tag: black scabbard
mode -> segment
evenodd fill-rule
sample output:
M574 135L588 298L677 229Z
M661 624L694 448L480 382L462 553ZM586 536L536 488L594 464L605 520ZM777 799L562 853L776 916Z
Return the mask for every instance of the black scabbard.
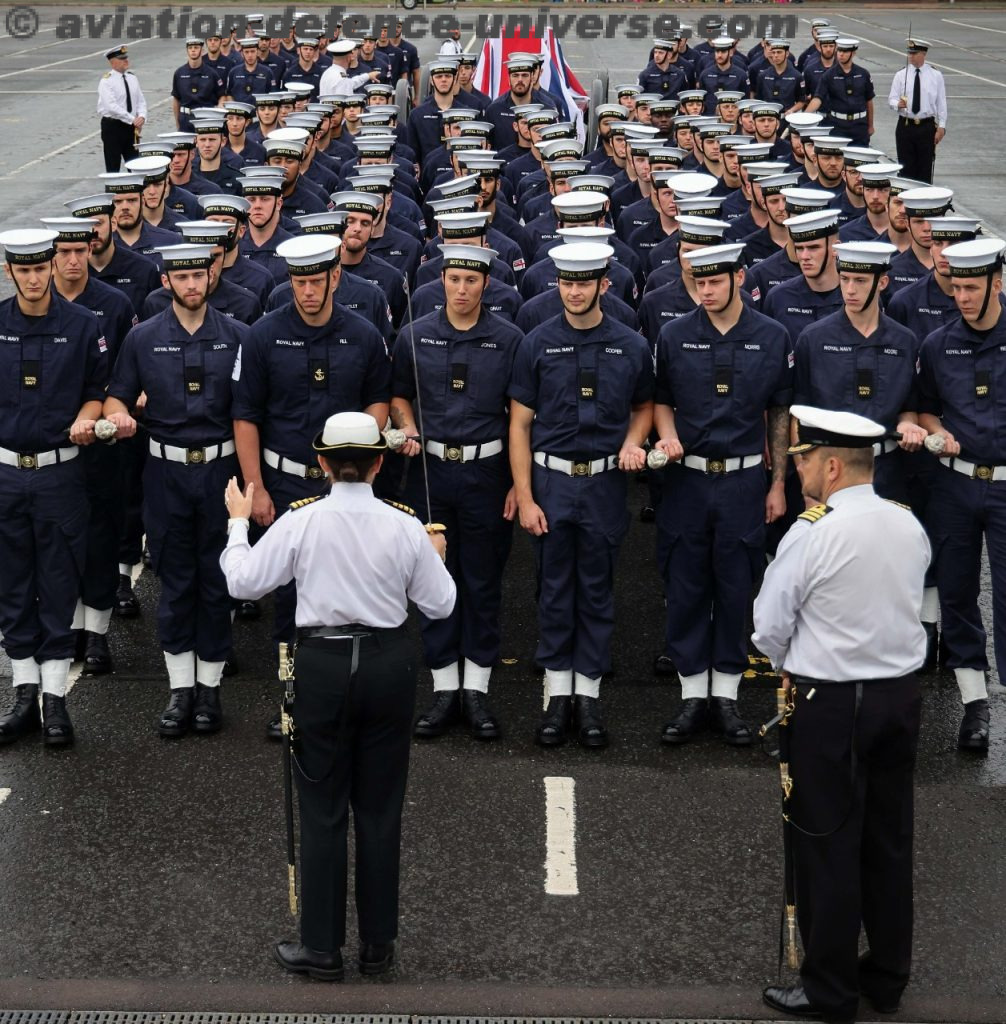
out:
M293 654L285 642L279 645L279 678L285 684L281 714L282 732L282 763L286 830L288 897L290 911L293 916L297 917L296 858L292 773L294 734L293 708L294 700Z
M796 938L796 907L795 874L793 851L793 829L789 812L789 802L794 782L790 773L790 721L794 706L792 700L796 691L779 688L777 692L777 707L779 716L779 750L783 829L784 871L784 900L780 933L780 971L784 952L787 965L794 970L799 966Z

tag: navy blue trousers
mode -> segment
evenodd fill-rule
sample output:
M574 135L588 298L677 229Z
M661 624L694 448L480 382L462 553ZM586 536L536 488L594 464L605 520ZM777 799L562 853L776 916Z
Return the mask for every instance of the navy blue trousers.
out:
M81 590L81 599L86 606L103 611L113 608L118 584L119 543L124 524L123 483L122 469L124 458L124 450L118 442L112 445L99 443L82 448L81 457L84 461L87 493L90 509L85 566Z

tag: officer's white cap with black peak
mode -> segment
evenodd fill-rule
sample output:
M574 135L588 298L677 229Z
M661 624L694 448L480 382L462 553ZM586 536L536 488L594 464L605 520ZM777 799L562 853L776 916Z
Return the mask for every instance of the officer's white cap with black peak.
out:
M128 59L128 48L126 44L118 44L105 51L104 56L108 60L124 58Z
M326 50L330 55L337 56L345 56L351 54L357 45L354 39L341 38L327 45Z
M935 186L925 186L920 188L908 189L899 194L905 208L906 214L910 217L942 216L951 206L954 194L952 189Z
M732 273L742 268L742 259L745 246L742 241L711 246L681 254L681 258L687 260L694 277L704 277Z
M367 413L359 412L344 412L334 414L327 419L323 428L311 443L316 452L336 460L364 459L381 454L387 448L387 443L374 418Z
M943 256L950 264L952 276L965 277L984 276L1002 268L1004 243L1000 238L988 237L957 243L943 250Z
M69 216L65 217L40 218L41 223L48 229L57 232L56 242L73 243L89 242L95 233L97 222L94 218L90 218Z
M835 245L837 267L840 272L883 274L889 269L892 257L898 253L897 247L889 243L874 241L850 241Z
M560 279L569 280L598 280L605 276L614 250L610 245L592 241L578 241L561 245L551 248L548 254L555 266Z
M497 257L497 251L489 248L464 244L456 244L444 243L437 246L443 257L443 270L450 269L473 270L489 275L493 259Z
M608 198L603 192L585 191L575 191L571 190L551 198L551 205L558 219L565 224L597 220L604 212L608 202Z
M800 404L790 407L789 414L797 420L797 440L788 450L788 454L803 454L817 447L854 448L872 448L874 444L889 435L881 424L855 413L822 409Z
M286 262L288 273L295 276L309 276L325 272L338 264L341 244L341 239L335 235L311 233L284 240L276 249L276 254Z
M839 228L838 221L840 213L839 209L823 209L800 214L787 218L784 222L794 243L799 242L806 242L837 235Z
M213 262L213 245L184 243L154 248L156 252L160 254L165 272L173 270L200 269L207 269Z
M906 48L908 53L927 53L931 45L928 41L915 37L913 37L906 40Z

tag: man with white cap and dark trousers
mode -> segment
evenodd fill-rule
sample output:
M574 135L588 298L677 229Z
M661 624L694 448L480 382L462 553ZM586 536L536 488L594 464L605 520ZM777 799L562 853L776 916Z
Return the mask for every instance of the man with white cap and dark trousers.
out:
M795 912L805 950L798 985L766 987L762 998L774 1011L832 1022L853 1022L861 994L881 1013L895 1013L910 975L913 921L913 777L921 710L921 691L916 671L924 660L926 640L918 615L930 547L922 526L909 510L879 498L872 488L873 447L889 435L883 425L854 414L794 405L790 410L797 423L794 453L804 495L819 503L803 512L782 540L754 605L754 642L781 675L792 711L782 727L787 730L790 789L783 800L791 847ZM860 957L860 931L865 931L868 950Z
M72 624L86 552L88 520L84 466L77 446L93 444L108 372L107 347L93 312L62 298L52 288L55 230L28 229L0 233L5 255L5 274L17 293L0 304L0 331L7 342L0 347L0 364L6 384L3 395L4 414L0 419L0 628L4 650L11 660L14 706L0 717L0 746L41 728L46 746L64 746L73 742L73 727L66 711L65 698L74 642ZM42 717L38 709L39 689L42 693Z
M895 135L898 160L903 166L903 173L907 177L928 183L932 182L936 148L945 136L947 120L947 103L944 79L941 73L926 63L930 43L922 39L912 38L907 41L907 64L894 75L889 96L889 106L899 114Z
M120 44L104 52L111 68L99 82L97 112L101 120L100 131L104 154L105 170L109 172L119 171L122 160L130 160L137 156L136 144L146 120L147 105L137 78L129 69L129 59L127 46Z
M410 600L431 620L451 614L456 588L442 561L446 548L443 534L428 535L416 517L374 497L372 487L387 446L373 417L356 411L330 416L313 442L319 467L332 484L330 494L297 501L252 548L247 541L255 484L242 495L233 478L227 486L230 537L220 560L233 596L255 600L285 584L296 584L298 641L293 669L295 767L301 823L301 941L278 942L273 955L284 969L320 980L339 981L345 976L341 948L345 942L348 817L352 806L356 841L355 880L360 942L360 973L375 976L391 969L398 928L400 840L416 682L414 651L405 627Z

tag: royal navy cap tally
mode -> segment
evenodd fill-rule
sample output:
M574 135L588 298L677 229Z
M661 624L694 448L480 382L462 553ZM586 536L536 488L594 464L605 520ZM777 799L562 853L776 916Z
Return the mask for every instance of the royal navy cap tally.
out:
M446 198L467 195L476 195L480 189L480 180L477 174L468 174L440 184L436 190L442 198Z
M280 95L276 93L257 94L254 100L256 107L270 107L274 106L278 107L280 104Z
M548 255L553 261L559 278L566 281L581 280L600 280L606 275L611 257L614 255L614 250L610 245L600 242L586 241L564 242L564 243L549 250Z
M717 105L731 103L735 104L740 102L746 96L743 92L732 90L721 90L716 93L715 97Z
M459 156L459 164L472 173L477 173L479 177L498 176L504 164L503 160L495 156L489 155L490 151L483 150L465 153Z
M0 244L4 249L6 262L10 264L33 265L51 261L55 254L54 244L58 236L58 231L50 228L40 229L13 229L0 234Z
M655 115L673 114L678 110L679 102L675 99L671 98L661 97L650 104L651 113Z
M193 130L197 135L222 134L225 130L225 120L224 116L215 117L208 116L193 120Z
M97 221L93 218L70 216L65 217L40 218L41 223L49 230L57 232L56 242L73 243L88 243L95 236Z
M542 155L546 161L562 159L577 159L581 157L583 149L582 145L578 140L562 138L540 143L538 147Z
M499 254L494 250L479 246L443 243L437 246L443 257L443 269L457 269L478 271L489 275L493 259Z
M293 218L300 226L303 234L324 234L341 236L345 227L347 216L346 211L332 211L297 215Z
M186 242L197 244L218 245L223 245L232 230L232 226L224 222L208 220L198 220L196 221L180 221L176 225Z
M946 241L955 242L972 240L980 233L981 221L975 218L956 216L946 216L929 219L932 241Z
M823 45L823 44L830 43L835 44L840 36L839 30L832 28L824 28L819 31L817 35L818 42Z
M326 421L322 431L313 439L312 446L316 452L339 459L364 459L381 454L387 447L387 443L380 431L376 420L365 412L342 412L330 416Z
M883 426L865 417L854 413L826 410L804 405L792 405L789 412L797 421L797 442L788 449L789 454L803 454L817 447L854 448L870 448L888 435Z
M654 38L651 42L651 48L654 49L671 50L675 48L674 42L664 38Z
M585 173L591 166L587 160L565 158L557 160L545 161L544 166L551 181L564 180Z
M110 215L114 207L114 196L108 192L99 194L76 198L63 204L75 217L87 218L102 215Z
M782 117L783 105L775 102L760 100L750 105L750 109L752 116L756 118L763 117L772 117L778 119Z
M195 145L196 136L194 132L167 132L165 133L158 133L157 138L167 144L171 145L173 150L184 149L192 149Z
M902 167L901 163L887 162L873 162L862 164L856 168L861 177L864 188L885 188L890 187L890 180L900 172Z
M344 191L332 194L332 200L338 210L349 212L369 214L376 217L380 210L384 201L382 197L373 194L353 191Z
M124 58L128 58L128 47L124 44L119 44L106 50L104 55L107 60L119 59Z
M925 218L929 216L941 216L952 208L953 190L935 186L925 186L902 191L900 196L908 216Z
M827 207L835 198L834 193L815 188L784 187L781 191L785 198L787 211L795 215L812 212Z
M758 186L764 196L778 195L786 188L795 187L800 179L802 172L795 171L765 176L754 176L753 180Z
M185 47L194 46L198 46L202 49L203 43L203 39L197 36L188 36L185 41Z
M468 193L462 195L432 200L427 200L427 205L433 210L435 215L441 214L469 212L477 210L478 204L477 194Z
M468 238L484 235L488 226L489 216L488 212L473 211L452 213L437 213L434 218L438 226L441 237L445 240Z
M346 181L352 191L367 193L384 196L392 191L393 185L389 177L361 174L347 177Z
M690 101L700 100L705 101L705 90L699 89L683 89L678 92L678 99L681 104Z
M730 49L736 45L736 40L731 37L725 36L718 36L711 40L711 47L715 50L726 50Z
M248 118L252 118L255 113L255 106L241 101L229 100L223 104L223 109L226 114L240 114Z
M740 147L736 150L739 162L742 166L747 167L753 164L764 162L769 155L772 147L769 143L749 143L747 145ZM790 165L786 164L782 169Z
M572 224L595 221L603 214L608 202L608 198L603 192L585 191L570 191L551 198L551 205L559 221L564 224Z
M458 70L458 61L443 57L439 57L430 62L428 66L430 75L445 74L456 75Z
M338 264L341 240L338 236L313 233L287 239L276 248L276 255L286 262L288 273L297 276L308 276L325 272Z
M533 55L529 54L525 55L517 54L513 54L504 64L509 73L525 71L532 71L538 64L537 58Z
M770 49L781 49L788 50L792 47L790 41L784 38L778 37L772 37L767 40Z
M139 142L135 146L138 153L143 156L161 156L172 157L175 148L170 144L162 141Z
M128 194L141 192L145 186L145 179L143 175L124 172L103 172L98 177L105 182L105 191L114 194Z
M238 46L242 49L250 49L254 48L257 49L259 44L259 38L254 35L245 37L238 40Z
M250 169L245 167L246 176L237 179L237 183L241 187L243 196L266 195L273 195L277 196L282 194L284 179L284 175L273 175L269 176L260 174L251 175L247 173Z
M636 84L627 83L616 87L615 93L618 98L625 96L637 97L641 92L641 88Z
M983 276L993 273L1003 266L1003 250L1006 243L997 238L978 238L973 240L956 243L943 250L943 257L949 262L952 276L963 277L972 277Z
M709 194L704 196L675 196L675 205L679 214L684 213L702 217L715 218L720 215L720 209L726 196Z
M732 273L742 268L742 257L745 246L742 242L715 245L681 254L682 258L687 260L694 277L706 277Z
M837 267L840 272L882 274L888 271L892 257L898 253L897 247L889 243L874 241L854 241L836 244Z
M885 158L885 154L879 150L867 147L846 146L843 153L847 167L858 169L861 165L874 163Z
M474 120L461 122L459 126L460 135L463 137L467 135L477 135L487 137L493 130L493 125L488 122Z
M816 153L820 155L839 155L844 157L844 149L851 144L852 140L847 137L839 137L816 132L809 137Z
M236 216L240 221L245 218L250 208L250 203L242 196L221 193L217 194L205 194L196 197L205 216L216 215Z
M836 209L823 209L800 214L788 218L784 221L793 242L806 242L837 235L839 230L838 222L840 211Z
M558 112L549 108L543 108L543 109L530 112L526 115L524 119L529 127L534 128L538 128L547 125L553 124L559 121L559 116Z
M213 245L183 243L155 248L156 252L160 254L165 271L209 268L213 261Z
M822 17L817 17L811 20L811 24L812 28L821 28L828 27L832 24L829 19Z
M614 185L614 178L606 175L588 173L574 176L567 180L570 190L574 192L581 191L593 191L602 193L609 198Z
M706 217L679 214L676 219L680 241L701 246L713 246L721 243L725 232L730 226L728 222Z
M261 142L266 152L266 157L285 157L299 160L303 158L305 147L305 142L291 139L274 138L275 132Z
M599 105L595 111L595 116L598 122L603 119L608 118L613 118L623 121L627 120L629 116L629 110L625 106L615 103L605 103Z

